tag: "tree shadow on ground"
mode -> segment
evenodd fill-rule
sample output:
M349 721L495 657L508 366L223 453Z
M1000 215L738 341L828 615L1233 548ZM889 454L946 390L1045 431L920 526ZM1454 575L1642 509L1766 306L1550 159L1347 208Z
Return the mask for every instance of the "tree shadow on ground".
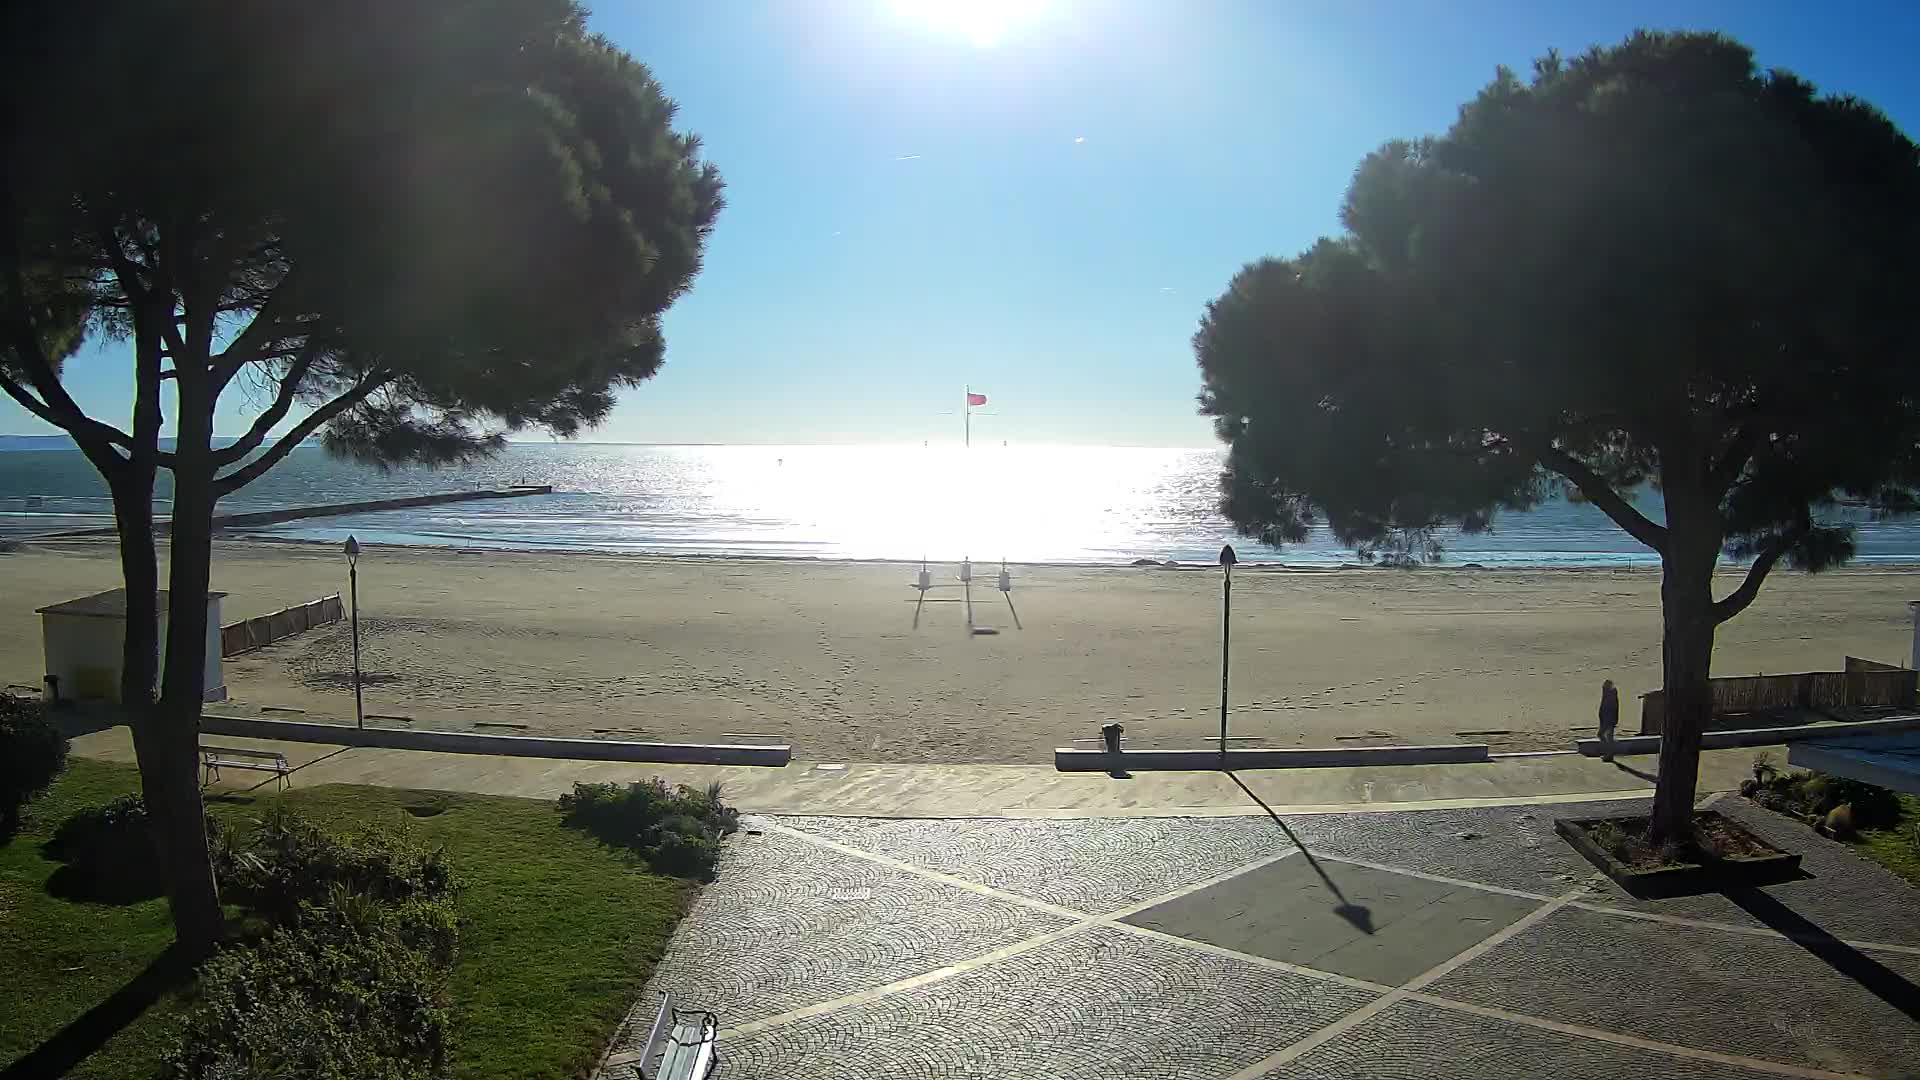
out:
M1616 760L1611 762L1616 768L1648 782L1657 784L1658 780L1657 775L1648 773Z
M1351 902L1282 818L1232 771L1227 769L1227 774L1245 794L1261 807L1281 829L1339 902L1333 909L1334 913L1368 935L1375 933L1369 908Z
M1832 935L1759 888L1739 887L1722 890L1723 895L1765 925L1780 933L1871 993L1915 1021L1920 1022L1920 989L1901 975Z
M17 1080L63 1076L133 1022L164 995L190 978L193 970L171 946L122 987L0 1072L0 1080Z
M125 906L157 898L164 893L158 874L125 873L96 866L66 863L53 871L46 880L45 889L50 896L71 902L90 903Z

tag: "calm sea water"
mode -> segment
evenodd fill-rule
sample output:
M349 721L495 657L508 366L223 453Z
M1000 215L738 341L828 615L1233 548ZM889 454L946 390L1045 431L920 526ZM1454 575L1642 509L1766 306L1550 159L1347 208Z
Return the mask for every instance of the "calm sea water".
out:
M1235 536L1214 507L1223 451L1095 447L683 446L519 443L491 462L467 468L380 470L335 461L316 448L304 448L221 506L227 513L527 483L553 484L554 495L318 519L253 530L263 536L337 542L352 532L365 542L710 555L1013 561L1106 564L1145 558L1209 563L1227 541L1247 560L1326 566L1354 560L1325 534L1277 552ZM1449 538L1448 562L1514 566L1649 565L1652 557L1591 506L1556 502L1531 512L1502 516L1491 534ZM0 535L18 536L111 522L104 486L78 451L34 449L0 453ZM1872 522L1855 513L1864 562L1920 563L1920 521ZM1642 509L1659 518L1658 496L1647 492Z

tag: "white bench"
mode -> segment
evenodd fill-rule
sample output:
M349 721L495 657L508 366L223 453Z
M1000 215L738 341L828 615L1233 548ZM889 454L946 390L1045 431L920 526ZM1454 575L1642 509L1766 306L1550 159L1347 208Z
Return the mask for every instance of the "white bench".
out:
M224 746L214 746L202 744L199 748L203 771L202 788L220 779L220 769L225 768L271 772L275 774L276 789L285 784L290 785L291 768L284 754L278 751L261 750Z
M673 1008L671 994L662 991L658 1008L647 1041L643 1044L638 1062L643 1080L703 1080L716 1066L717 1021L712 1013L696 1012L681 1013Z

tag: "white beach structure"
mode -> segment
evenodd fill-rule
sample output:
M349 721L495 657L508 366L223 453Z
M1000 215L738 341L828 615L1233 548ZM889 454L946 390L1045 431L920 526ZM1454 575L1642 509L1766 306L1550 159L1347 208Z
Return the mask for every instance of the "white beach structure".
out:
M55 681L49 690L63 699L118 702L127 612L125 589L116 589L36 609L42 620L45 674ZM221 652L221 602L226 593L210 592L205 600L208 606L206 661L202 684L204 700L214 701L226 699ZM160 670L164 672L164 648L171 600L166 590L157 593L158 639L161 643Z

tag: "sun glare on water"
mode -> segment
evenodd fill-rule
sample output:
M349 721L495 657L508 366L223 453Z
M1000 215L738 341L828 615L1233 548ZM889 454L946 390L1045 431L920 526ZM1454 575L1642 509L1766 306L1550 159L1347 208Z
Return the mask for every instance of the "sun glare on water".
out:
M1033 0L891 0L896 12L931 29L961 37L980 47L988 47L998 44L1019 24L1035 15L1040 5Z

